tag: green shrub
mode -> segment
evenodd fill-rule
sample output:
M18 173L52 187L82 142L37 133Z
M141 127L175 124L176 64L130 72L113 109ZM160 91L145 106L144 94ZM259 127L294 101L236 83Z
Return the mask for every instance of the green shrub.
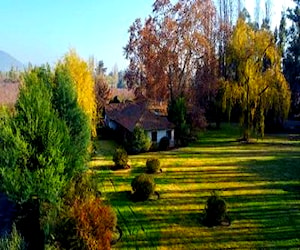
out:
M115 230L117 222L117 218L112 208L103 204L103 203L98 197L91 197L84 199L76 198L71 206L67 206L61 216L60 223L56 231L56 239L62 247L64 249L103 249L110 249L110 245L113 237L113 231Z
M133 195L134 199L139 201L143 201L147 200L150 196L150 195L154 193L155 188L155 184L154 179L150 176L146 174L142 174L138 176L137 176L133 179L131 183L132 189L134 193Z
M24 73L23 80L14 112L10 113L1 110L0 127L0 173L1 191L5 192L11 200L18 204L19 214L23 215L24 220L19 223L25 226L30 219L30 206L26 210L26 205L36 198L39 202L36 215L39 228L43 229L46 242L51 234L52 216L59 205L66 186L75 174L81 173L84 169L87 158L87 149L90 142L90 129L85 115L77 103L77 96L67 71L61 68L57 69L55 75L48 66L33 68ZM20 230L17 223L18 229L24 237L29 246L30 244L25 233L28 229ZM50 210L43 208L46 204L54 208Z
M155 173L159 170L160 166L160 162L159 159L155 158L149 158L151 159L147 159L146 164L146 172L149 173Z
M57 112L58 117L67 125L70 138L65 146L65 156L67 161L65 173L69 179L79 172L83 171L86 162L88 158L88 148L90 144L91 131L87 116L79 105L77 99L77 94L70 74L63 65L57 65L55 72L54 80L52 84L52 93L53 91L52 101L53 107Z
M127 141L126 145L125 145L128 152L132 154L135 154L148 151L150 149L151 145L152 144L150 139L142 128L137 126L136 128L135 126L133 133L129 136L127 136Z
M0 249L3 250L25 250L26 248L26 244L20 233L18 233L18 232L15 225L14 224L12 230L11 234L5 236L0 239Z
M219 225L223 222L226 217L227 208L225 200L220 197L215 193L217 192L213 192L211 196L208 198L205 210L205 215L204 222L209 226L214 226Z
M2 120L1 125L0 137L3 141L0 145L0 160L2 180L2 186L6 194L15 202L21 204L26 202L34 196L38 196L41 201L46 200L54 203L58 201L62 190L65 184L66 152L65 145L70 139L67 126L64 121L59 119L56 112L53 108L51 103L52 97L50 86L52 75L48 68L37 68L25 73L24 78L24 83L21 87L14 114Z
M96 179L93 176L93 175L87 172L82 173L78 174L77 175L73 177L67 186L65 192L63 199L64 203L69 205L73 203L76 198L83 199L85 199L93 196L98 197L101 193L98 191Z
M170 141L168 137L166 136L162 138L161 139L159 142L159 150L163 151L167 150L170 144Z
M113 158L113 160L115 164L115 168L118 169L125 169L127 167L128 159L128 155L126 151L125 150L121 148L117 148L114 153Z
M190 135L190 125L187 118L188 118L187 111L187 106L186 101L184 97L180 97L171 101L168 106L168 119L175 124L175 137L176 145L181 146L186 146L188 143Z

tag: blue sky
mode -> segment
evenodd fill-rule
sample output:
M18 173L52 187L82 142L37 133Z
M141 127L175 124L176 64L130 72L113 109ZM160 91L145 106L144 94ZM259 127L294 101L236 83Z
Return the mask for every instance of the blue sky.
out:
M67 52L71 48L75 48L78 54L86 60L89 56L93 56L98 60L103 60L106 65L111 69L117 62L119 69L124 68L127 64L123 55L123 48L126 44L129 36L127 31L129 27L137 17L145 17L151 13L152 0L55 0L1 0L0 9L0 50L4 50L22 62L27 64L29 61L34 64L40 64L48 62L52 65Z
M7 52L25 64L29 62L33 64L40 64L48 62L52 65L66 53L71 48L75 48L78 54L86 60L92 55L98 60L103 60L109 71L116 63L119 69L124 69L127 65L123 52L123 48L126 44L129 36L128 29L135 19L139 17L144 18L151 14L153 0L1 0L0 11L0 49ZM275 20L282 9L282 4L290 1L273 0ZM244 1L249 4L250 0ZM255 0L251 1L255 4Z

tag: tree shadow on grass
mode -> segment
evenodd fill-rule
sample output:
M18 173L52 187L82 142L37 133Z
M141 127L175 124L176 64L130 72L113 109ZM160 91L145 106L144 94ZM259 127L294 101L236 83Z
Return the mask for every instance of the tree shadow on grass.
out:
M143 166L133 166L132 165L131 172L133 175L134 176L141 174L146 172L146 168Z
M247 173L252 173L256 175L261 177L265 180L276 181L287 181L285 182L294 181L299 181L300 185L300 155L297 153L290 153L290 155L283 156L275 156L274 159L268 160L251 160L239 162L238 165L245 166L241 169Z
M108 197L111 202L117 202L119 206L122 203L124 205L128 204L131 200L132 191L120 191L118 192L108 192L106 193L107 199Z
M112 170L110 169L114 166L113 165L107 166L109 165L102 166L104 165L96 165L98 166L93 166L91 169L95 171L105 171Z

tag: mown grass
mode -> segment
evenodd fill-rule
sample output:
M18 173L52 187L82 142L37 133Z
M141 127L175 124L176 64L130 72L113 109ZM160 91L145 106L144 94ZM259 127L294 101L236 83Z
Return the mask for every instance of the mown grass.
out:
M118 216L118 223L123 231L123 239L113 248L120 249L222 249L226 248L239 249L275 248L299 249L300 242L300 142L288 140L288 135L266 136L264 140L254 140L250 145L235 141L240 135L238 127L226 126L221 131L208 131L200 135L199 141L187 147L164 152L147 153L130 157L131 170L112 171L108 168L113 165L111 154L115 145L104 141L98 143L98 153L90 163L91 169L96 171L100 189L103 195L113 206ZM136 175L145 171L146 158L157 157L161 160L162 173L154 175L158 190L160 194L160 199L143 202L132 202L127 195L131 188L131 181ZM229 227L224 226L208 228L199 223L207 199L213 190L217 190L226 201L232 222Z

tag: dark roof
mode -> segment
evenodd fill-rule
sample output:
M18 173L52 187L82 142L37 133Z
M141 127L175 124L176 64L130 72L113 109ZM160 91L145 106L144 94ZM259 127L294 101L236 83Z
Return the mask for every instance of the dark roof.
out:
M116 122L128 130L132 132L136 126L141 126L145 131L157 130L170 129L174 128L174 124L168 121L167 117L157 115L153 113L149 110L146 102L140 102L138 103L134 102L129 103L113 103L106 106L105 111L108 118Z

